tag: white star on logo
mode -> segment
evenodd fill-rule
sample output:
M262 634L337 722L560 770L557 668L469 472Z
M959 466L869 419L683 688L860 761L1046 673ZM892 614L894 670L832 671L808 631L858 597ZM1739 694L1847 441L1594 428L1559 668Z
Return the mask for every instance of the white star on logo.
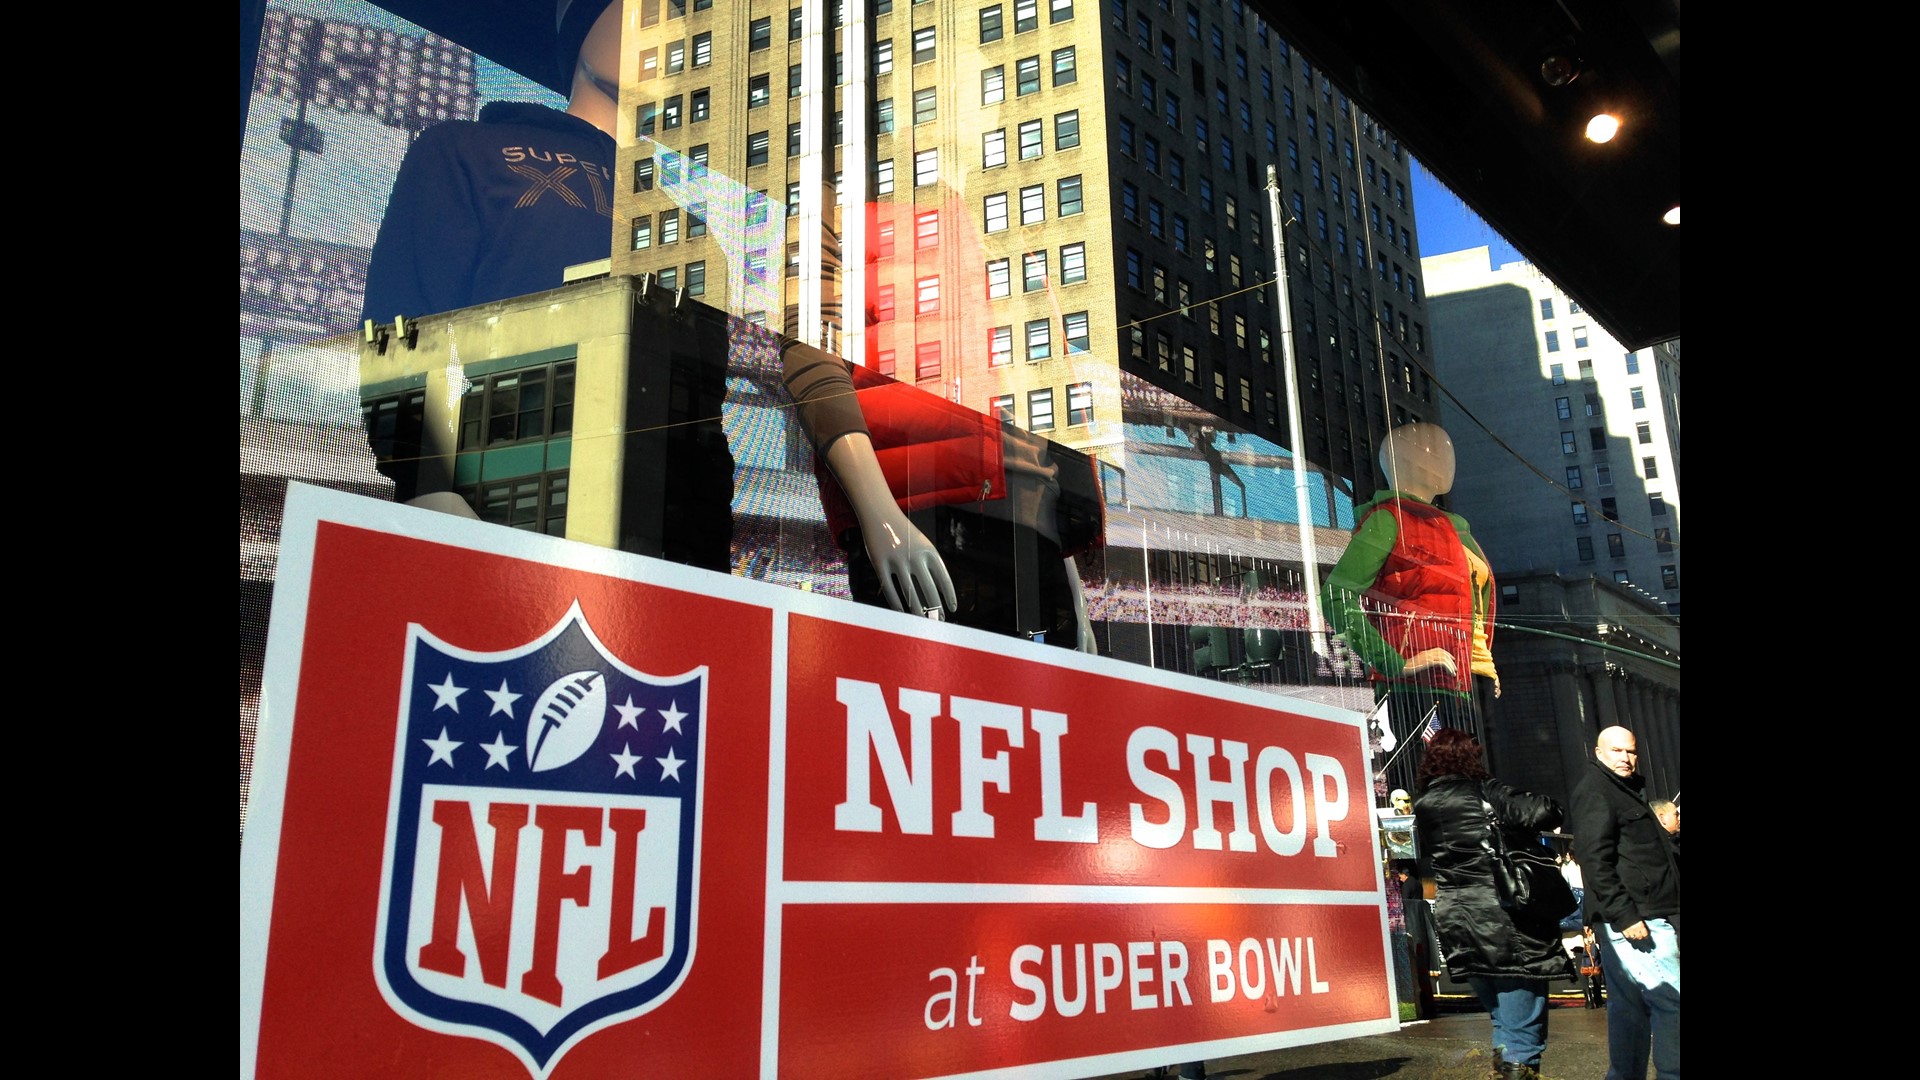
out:
M434 763L443 761L453 768L452 752L464 743L449 739L447 729L443 726L442 730L437 739L430 740L426 739L420 740L432 750L429 766Z
M684 760L676 758L671 747L666 757L656 759L662 768L662 780L670 779L680 780L679 771L680 766L686 764Z
M621 754L609 756L617 763L616 778L622 775L637 779L634 769L636 763L645 759L640 756L631 754L630 744L625 744Z
M643 707L634 706L630 694L624 705L614 707L621 717L617 727L633 727L637 730L637 720L640 714L645 711Z
M495 741L491 744L481 744L482 749L488 754L488 761L485 768L490 769L496 765L510 772L509 761L509 755L519 747L504 744L504 733L497 733Z
M493 706L488 715L504 713L511 719L513 718L512 705L523 695L511 692L508 687L508 683L503 679L499 691L485 691L486 695L492 700Z
M680 723L688 714L677 709L677 700L670 703L670 708L662 713L665 721L662 732L675 731L684 733Z
M429 686L436 696L436 701L432 711L436 711L442 707L447 707L458 714L458 699L461 694L465 693L467 688L455 686L450 671L442 685Z

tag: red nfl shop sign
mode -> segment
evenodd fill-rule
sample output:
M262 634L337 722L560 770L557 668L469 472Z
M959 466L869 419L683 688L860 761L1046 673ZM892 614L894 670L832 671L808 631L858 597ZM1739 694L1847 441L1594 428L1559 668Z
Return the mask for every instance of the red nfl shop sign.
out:
M873 1076L1084 1076L1388 1031L1396 1027L1361 714L1252 692L612 551L298 486L287 504L241 882L241 1073L246 1076L594 1077L691 1071L720 1076L804 1077L858 1071Z

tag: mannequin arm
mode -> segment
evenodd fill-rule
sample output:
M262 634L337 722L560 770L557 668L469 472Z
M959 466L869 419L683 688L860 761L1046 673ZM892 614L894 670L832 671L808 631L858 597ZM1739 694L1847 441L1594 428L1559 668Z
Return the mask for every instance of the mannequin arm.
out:
M827 465L846 492L859 521L862 541L890 606L897 610L929 615L957 609L957 598L947 568L931 542L901 511L886 483L868 433L850 432L835 440L825 453Z

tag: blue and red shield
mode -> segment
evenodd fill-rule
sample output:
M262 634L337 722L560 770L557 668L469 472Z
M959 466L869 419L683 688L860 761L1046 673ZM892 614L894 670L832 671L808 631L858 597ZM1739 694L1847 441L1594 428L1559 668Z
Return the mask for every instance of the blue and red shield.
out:
M535 1077L545 1077L564 1051L595 1030L648 1011L668 998L688 974L694 950L707 668L664 679L638 671L606 651L576 606L542 638L506 652L477 653L444 643L417 624L410 626L394 762L374 969L393 1009L426 1029L487 1039L518 1054Z

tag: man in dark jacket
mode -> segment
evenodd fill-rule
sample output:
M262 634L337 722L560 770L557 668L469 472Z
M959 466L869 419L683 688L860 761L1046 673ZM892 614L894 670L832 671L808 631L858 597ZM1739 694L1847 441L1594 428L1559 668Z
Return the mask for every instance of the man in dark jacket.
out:
M1607 981L1610 1068L1606 1080L1644 1080L1650 1052L1659 1080L1680 1080L1680 882L1677 856L1670 837L1642 795L1643 782L1637 774L1637 743L1632 731L1610 726L1597 736L1594 765L1572 791L1570 826L1580 850L1585 889L1585 916L1592 927Z

